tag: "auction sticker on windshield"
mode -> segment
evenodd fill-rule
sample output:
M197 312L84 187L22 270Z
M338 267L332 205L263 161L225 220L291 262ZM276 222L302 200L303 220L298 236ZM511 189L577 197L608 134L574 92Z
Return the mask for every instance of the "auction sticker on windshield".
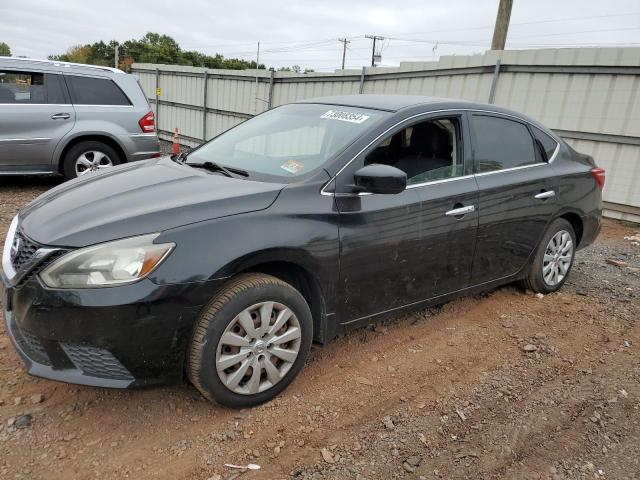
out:
M359 124L364 122L371 117L370 116L357 113L342 111L330 110L320 116L320 118L336 120Z

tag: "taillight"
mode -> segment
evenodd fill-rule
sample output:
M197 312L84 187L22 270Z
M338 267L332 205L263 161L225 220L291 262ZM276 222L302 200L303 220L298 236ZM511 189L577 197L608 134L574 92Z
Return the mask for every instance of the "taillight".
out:
M605 170L602 168L597 167L591 169L591 173L596 182L597 185L600 190L603 190L605 182Z
M141 129L144 133L150 133L155 132L155 121L154 114L151 110L141 118L138 123Z

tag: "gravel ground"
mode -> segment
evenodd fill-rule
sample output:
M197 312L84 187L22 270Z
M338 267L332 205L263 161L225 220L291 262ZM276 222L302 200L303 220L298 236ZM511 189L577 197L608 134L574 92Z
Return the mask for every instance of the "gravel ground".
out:
M0 479L98 478L245 479L265 478L358 479L491 479L640 478L640 244L623 238L639 234L639 227L608 220L596 244L578 253L574 270L562 291L541 298L512 286L399 317L371 329L352 332L323 348L314 349L305 369L291 387L274 401L253 409L235 411L205 402L190 385L135 391L116 391L61 384L28 376L0 327ZM4 236L10 220L21 205L60 181L56 179L0 179L0 238ZM259 471L244 471L226 467L224 463L261 465Z

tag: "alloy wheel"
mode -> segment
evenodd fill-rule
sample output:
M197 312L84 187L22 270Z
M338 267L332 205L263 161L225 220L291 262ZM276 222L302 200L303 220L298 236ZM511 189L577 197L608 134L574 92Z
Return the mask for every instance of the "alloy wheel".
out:
M75 165L75 171L77 176L83 175L89 172L94 172L106 168L112 167L114 162L103 152L95 150L83 152L76 160Z
M542 268L543 278L546 284L550 286L556 286L565 278L570 268L572 262L574 247L571 235L566 230L560 230L550 240L545 251Z
M221 381L229 390L239 394L250 395L266 391L282 380L293 365L299 354L301 343L301 329L299 321L291 309L280 303L268 301L252 305L241 312L231 321L221 336L216 351L216 370Z

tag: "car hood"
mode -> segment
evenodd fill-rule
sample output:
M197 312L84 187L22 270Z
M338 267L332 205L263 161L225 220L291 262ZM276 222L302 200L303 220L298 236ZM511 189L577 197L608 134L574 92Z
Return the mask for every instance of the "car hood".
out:
M228 177L176 163L166 158L135 162L112 168L96 175L87 175L65 183L43 194L22 209L19 215L21 229L26 236L41 244L55 246L79 247L121 238L160 231L196 222L265 209L271 205L285 185L274 183L266 183Z

